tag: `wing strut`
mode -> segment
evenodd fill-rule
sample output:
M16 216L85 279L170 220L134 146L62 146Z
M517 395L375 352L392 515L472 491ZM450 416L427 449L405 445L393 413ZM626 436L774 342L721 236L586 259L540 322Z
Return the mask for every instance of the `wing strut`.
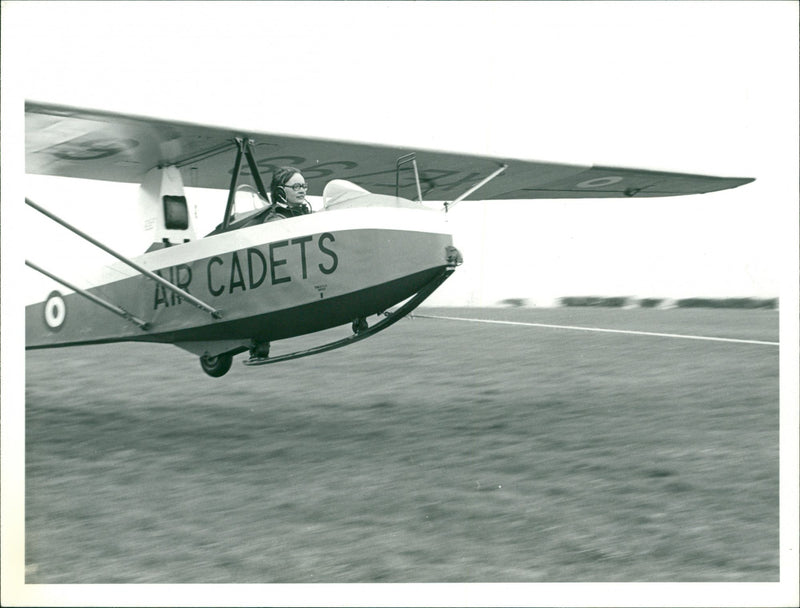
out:
M111 303L93 294L70 283L45 270L32 262L25 260L25 264L29 267L52 279L70 289L108 310L120 316L133 323L143 330L149 329L149 323L140 319L122 308Z
M479 182L474 185L464 193L451 202L449 203L445 202L444 207L446 213L447 211L456 204L477 190L502 173L508 168L508 164L504 164L491 174Z
M395 197L399 197L399 185L400 169L403 164L411 163L413 168L415 180L418 199L419 203L423 201L419 177L418 167L416 161L416 157L415 153L409 153L409 154L399 157L396 162L396 178Z
M251 174L255 181L259 193L264 199L270 201L264 184L260 175L253 151L254 140L250 139L245 139L237 137L235 141L237 149L237 153L231 179L225 213L222 224L223 231L229 226L235 201L236 188L241 171L242 157L245 156L249 166Z
M183 290L166 280L162 277L148 270L129 259L106 246L35 203L26 197L25 202L30 206L57 223L63 226L136 270L142 274L162 285L167 289L173 292L192 303L196 306L210 313L216 319L221 318L221 313L216 309Z

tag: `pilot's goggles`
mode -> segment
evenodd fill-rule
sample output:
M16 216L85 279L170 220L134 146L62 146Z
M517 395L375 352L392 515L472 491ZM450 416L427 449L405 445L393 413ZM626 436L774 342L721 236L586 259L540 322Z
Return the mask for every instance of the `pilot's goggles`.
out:
M303 183L296 183L298 184L288 185L285 187L290 188L296 192L298 192L302 190L307 190L308 188L307 184Z

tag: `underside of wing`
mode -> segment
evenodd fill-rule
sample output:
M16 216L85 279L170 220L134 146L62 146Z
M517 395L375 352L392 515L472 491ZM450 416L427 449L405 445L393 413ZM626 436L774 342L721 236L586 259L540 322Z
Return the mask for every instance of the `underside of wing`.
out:
M237 147L236 137L254 140L256 166L266 181L276 167L289 165L299 168L310 185L311 195L321 195L325 184L332 179L346 179L376 193L416 197L416 181L410 163L398 167L398 160L411 153L415 154L423 199L451 201L505 164L506 171L466 198L472 200L642 197L669 196L711 192L732 188L751 182L753 178L732 178L631 169L552 163L425 150L237 130L32 102L26 103L26 171L30 173L138 183L152 167L170 165L179 166L186 186L226 189L230 184Z

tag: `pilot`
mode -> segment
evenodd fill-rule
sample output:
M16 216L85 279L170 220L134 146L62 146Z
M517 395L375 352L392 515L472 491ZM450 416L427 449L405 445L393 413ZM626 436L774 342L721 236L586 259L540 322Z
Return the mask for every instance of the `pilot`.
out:
M275 170L270 186L270 192L272 200L272 207L264 221L267 222L311 213L311 206L306 200L307 184L300 171L292 167L281 167ZM269 340L261 338L252 338L249 349L250 353L249 363L256 363L268 361L270 346Z
M265 221L269 221L308 214L312 212L310 204L306 200L307 184L302 174L298 169L291 167L280 167L274 171L270 187L270 191L273 207Z

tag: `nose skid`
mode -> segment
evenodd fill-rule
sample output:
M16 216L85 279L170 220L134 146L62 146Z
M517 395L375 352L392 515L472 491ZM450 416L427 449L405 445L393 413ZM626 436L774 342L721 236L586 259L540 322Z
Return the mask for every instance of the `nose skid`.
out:
M383 319L371 327L359 321L364 319L357 319L353 326L353 334L345 338L320 346L302 351L295 352L270 358L263 357L244 361L245 366L259 366L294 359L324 352L342 347L364 339L373 335L395 323L410 313L448 278L454 271L454 267L450 266L439 270L436 276L398 309L392 312L385 312Z

